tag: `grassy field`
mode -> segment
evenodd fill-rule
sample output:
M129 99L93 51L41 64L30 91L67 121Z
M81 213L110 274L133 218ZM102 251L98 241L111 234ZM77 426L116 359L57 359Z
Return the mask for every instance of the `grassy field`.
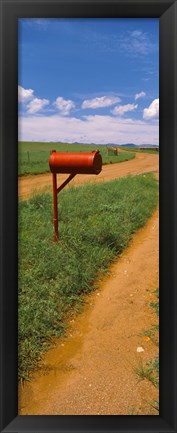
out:
M102 156L103 164L115 163L124 161L132 159L135 157L135 153L125 151L117 154L119 155L114 155L114 150L105 146L91 145L74 144L60 143L48 143L40 142L42 143L30 142L19 142L18 149L18 172L19 176L29 174L34 174L45 173L50 171L49 166L49 159L50 153L52 149L56 149L56 151L66 152L70 152L74 151L77 152L90 151L94 150L99 149Z
M134 153L138 152L145 153L154 154L158 155L159 154L159 150L157 147L157 151L155 148L150 149L152 148L143 148L139 149L138 147L138 149L133 147L132 148L130 147L123 147L122 149L129 152L136 152Z
M19 202L19 323L18 333L19 339L19 379L28 378L30 371L37 366L42 354L51 345L52 337L62 336L65 330L67 319L73 311L77 310L82 303L83 295L95 289L99 277L108 270L109 266L128 244L133 233L147 221L157 204L158 190L158 183L151 173L137 176L133 176L95 185L86 185L76 188L72 186L60 193L60 198L58 206L59 214L59 243L53 243L53 212L52 195L46 194L36 195L28 200Z

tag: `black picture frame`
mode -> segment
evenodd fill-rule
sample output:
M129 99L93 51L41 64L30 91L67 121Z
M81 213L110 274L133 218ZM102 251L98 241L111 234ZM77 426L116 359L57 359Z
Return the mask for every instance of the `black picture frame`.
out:
M176 335L176 290L177 204L177 152L176 148L177 128L177 2L172 0L124 0L66 1L52 0L21 1L13 0L1 0L0 4L1 22L1 135L0 158L1 163L0 176L1 212L0 238L1 254L0 270L1 304L1 398L1 432L7 433L14 432L96 432L177 432L177 422L176 411L177 403L176 394L177 390L176 369L177 364L176 351L177 344ZM17 299L18 281L18 194L17 169L18 115L18 19L26 17L40 18L44 17L121 18L159 18L160 22L160 412L159 416L18 416L17 385L17 311L18 303Z

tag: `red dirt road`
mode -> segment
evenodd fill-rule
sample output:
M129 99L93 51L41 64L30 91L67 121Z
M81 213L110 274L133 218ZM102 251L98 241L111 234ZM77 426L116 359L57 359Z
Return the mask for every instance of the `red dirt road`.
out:
M159 160L159 156L155 154L137 153L134 159L129 161L124 162L115 164L111 164L103 166L102 171L99 175L78 175L71 181L70 185L77 185L88 182L96 182L107 181L121 177L126 176L130 174L135 175L140 174L146 172L158 172ZM52 186L52 177L50 172L46 174L38 175L20 176L18 182L18 190L19 198L25 199L36 192L39 192L43 190L50 190ZM62 183L67 177L67 174L58 174L58 185Z

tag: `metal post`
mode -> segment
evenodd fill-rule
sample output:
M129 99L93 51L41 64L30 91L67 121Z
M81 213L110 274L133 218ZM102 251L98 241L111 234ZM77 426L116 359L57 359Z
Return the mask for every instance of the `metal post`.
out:
M53 195L54 213L54 219L53 217L54 225L54 241L58 241L58 215L57 198L57 177L56 173L52 173L53 181Z

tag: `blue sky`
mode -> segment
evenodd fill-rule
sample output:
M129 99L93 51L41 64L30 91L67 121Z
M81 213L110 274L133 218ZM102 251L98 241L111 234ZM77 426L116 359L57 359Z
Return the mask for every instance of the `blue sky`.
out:
M19 43L18 54L19 62L18 77L19 109L19 140L26 141L51 141L76 142L103 144L109 143L124 144L128 143L143 144L159 144L159 20L154 18L150 19L87 19L83 18L79 19L30 19L19 19Z

